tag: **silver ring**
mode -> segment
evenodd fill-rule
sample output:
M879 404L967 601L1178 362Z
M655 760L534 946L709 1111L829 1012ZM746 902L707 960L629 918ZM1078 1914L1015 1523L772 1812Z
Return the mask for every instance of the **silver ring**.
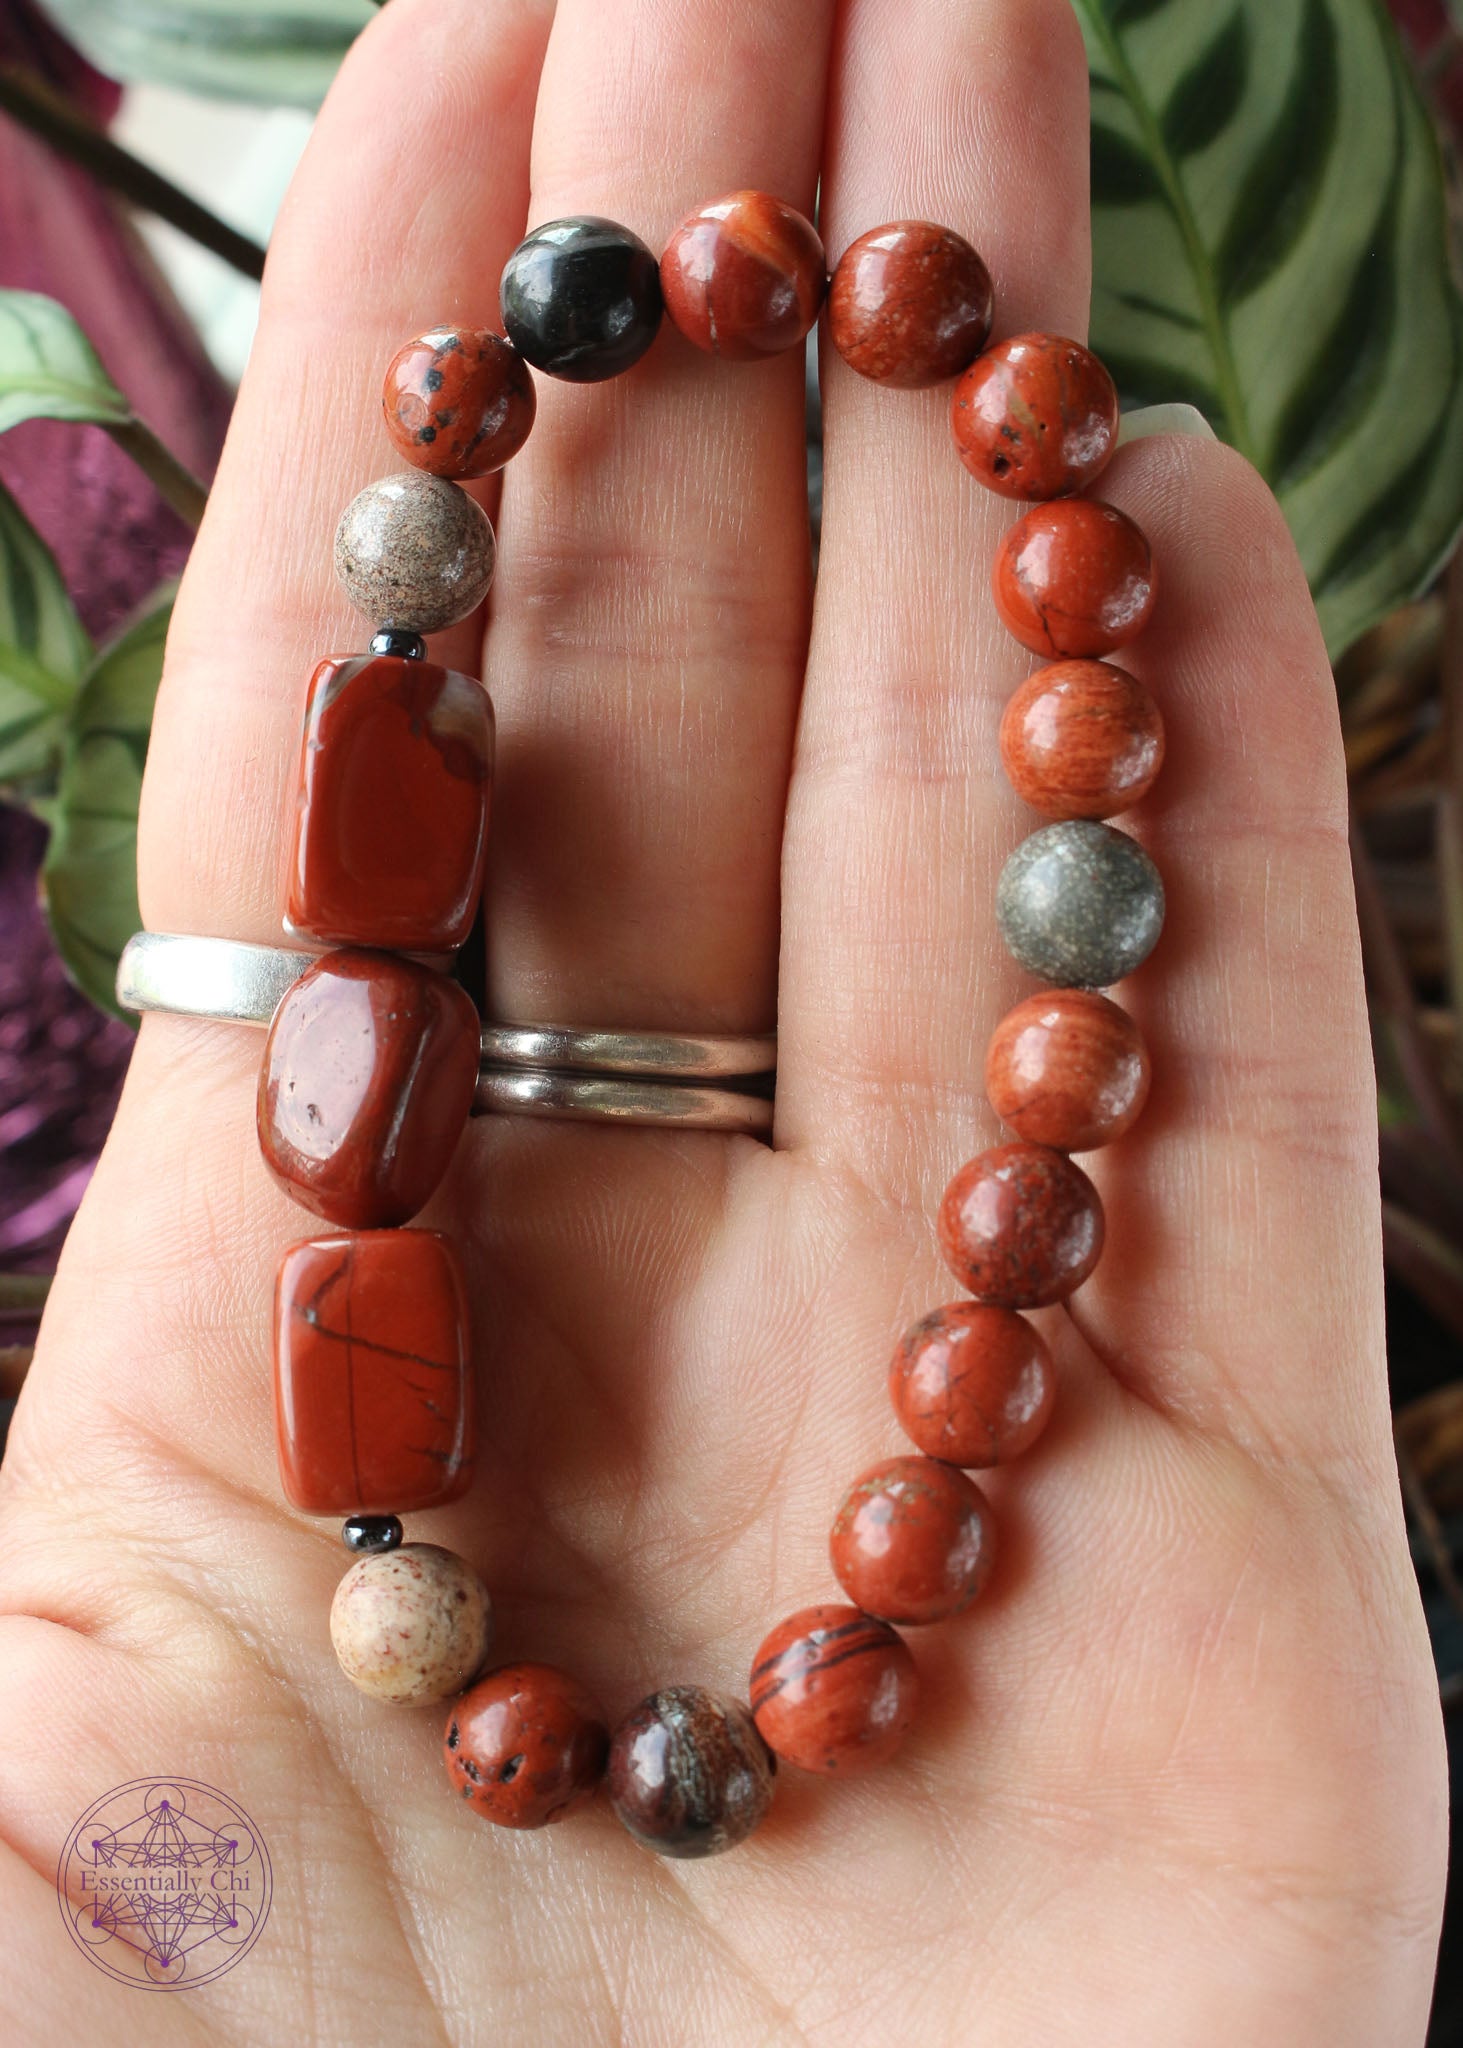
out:
M767 1135L773 1125L770 1096L736 1086L705 1086L707 1081L771 1083L775 1073L776 1039L769 1036L718 1037L529 1026L484 1026L475 1113L503 1113ZM270 1022L285 992L318 954L201 936L139 932L128 941L119 962L116 987L119 1006L136 1013L160 1012L263 1026Z

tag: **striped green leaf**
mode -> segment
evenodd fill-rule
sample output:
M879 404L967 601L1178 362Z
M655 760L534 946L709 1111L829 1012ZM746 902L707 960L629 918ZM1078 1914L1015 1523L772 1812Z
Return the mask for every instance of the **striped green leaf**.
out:
M129 403L108 377L86 336L69 312L50 297L17 290L0 290L0 434L29 418L125 425L133 417Z
M43 0L47 10L75 44L107 75L127 82L156 81L219 97L278 104L316 105L321 100L348 45L376 10L369 0L274 0L274 4L252 9L240 0Z
M142 776L174 593L171 585L162 590L98 656L83 685L67 733L57 799L46 811L52 827L42 878L44 899L57 943L73 979L96 1004L116 1013L114 979L121 948L140 924L136 883L136 834Z
M1076 0L1087 40L1093 91L1094 344L1113 370L1128 404L1189 400L1268 477L1288 515L1333 654L1429 579L1463 527L1463 306L1450 274L1443 178L1432 128L1381 0Z
M77 617L52 555L8 493L0 486L0 787L22 795L44 788L56 770L66 716L74 702L91 657L91 644Z

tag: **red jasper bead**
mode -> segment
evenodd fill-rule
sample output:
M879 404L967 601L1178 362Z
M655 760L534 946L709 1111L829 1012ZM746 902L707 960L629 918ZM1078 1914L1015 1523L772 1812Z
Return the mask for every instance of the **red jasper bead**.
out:
M1008 777L1018 796L1049 817L1104 819L1132 807L1150 790L1164 759L1164 728L1157 704L1143 683L1114 665L1091 660L1072 660L1049 665L1030 676L1010 698L1000 728L1000 750Z
M957 1278L980 1300L1010 1308L1042 1307L1071 1293L1090 1275L1100 1257L1105 1229L1101 1202L1089 1178L1061 1152L1025 1142L991 1149L963 1166L945 1189L936 1223L942 1254Z
M425 1204L441 1180L468 1119L476 1086L481 1040L478 1012L464 990L444 976L400 957L365 951L340 951L323 956L290 987L277 1008L266 1043L258 1094L258 1130L265 1163L286 1191L305 1206L348 1228L369 1229L404 1224Z
M471 679L429 662L382 655L322 661L312 676L307 700L286 908L287 930L318 941L429 953L454 950L466 941L477 909L485 858L494 746L493 715L485 691Z
M1127 1013L1101 993L1068 988L1034 995L1013 1008L995 1029L987 1054L986 1087L993 1108L1024 1140L1065 1152L1093 1150L1123 1135L1139 1117L1149 1094L1152 1067L1142 1034Z
M907 1646L891 1627L853 1607L826 1603L800 1610L774 1628L757 1651L752 1670L750 1699L757 1728L775 1755L805 1770L852 1776L876 1767L895 1755L912 1721L919 1691L916 1667Z
M461 1270L450 1242L429 1231L379 1231L299 1243L284 1253L276 1282L274 1373L276 1433L283 1492L295 1507L309 1514L404 1513L456 1499L470 1483L475 1445L468 1314Z
M992 347L965 371L952 398L951 427L964 466L990 489L1013 498L1047 500L1082 488L1102 471L1116 446L1119 418L1118 396L1112 379L1097 357L1075 340L1035 332L1011 338Z
M908 388L926 387L958 375L980 352L990 332L994 290L985 264L968 242L951 230L923 221L897 221L872 230L853 243L839 261L828 291L829 335L842 358L861 375L889 386Z
M1020 643L1046 657L1098 657L1135 638L1147 621L1154 601L1154 573L1149 543L1135 523L1111 505L1083 499L1062 499L1030 509L1005 535L993 566L993 589L998 613Z
M462 1800L484 1819L511 1829L536 1829L555 1822L588 1803L603 1778L609 1747L608 1717L592 1694L572 1676L546 1664L523 1662L492 1670L453 1704L446 1724L443 1755L450 1781Z
M927 1457L963 1467L989 1467L1011 1460L1027 1450L1047 1425L1056 1395L1050 1350L1031 1324L1011 1310L969 1302L943 1306L921 1320L904 1337L890 1366L890 1397L902 1429Z
M823 246L812 225L793 208L766 193L740 190L696 209L673 233L660 262L661 285L667 313L679 331L700 348L730 360L757 360L786 350L801 342L817 320L827 282Z
M421 470L453 480L483 476L499 469L524 445L535 420L536 394L527 363L503 337L490 331L449 325L431 330L405 343L392 358L384 380L383 405L387 433L397 451Z
M952 1465L923 1457L896 1457L869 1469L853 1483L839 1508L830 1537L830 1560L841 1586L861 1610L890 1622L919 1625L949 1618L969 1605L986 1584L994 1558L994 1524L989 1505L977 1487Z

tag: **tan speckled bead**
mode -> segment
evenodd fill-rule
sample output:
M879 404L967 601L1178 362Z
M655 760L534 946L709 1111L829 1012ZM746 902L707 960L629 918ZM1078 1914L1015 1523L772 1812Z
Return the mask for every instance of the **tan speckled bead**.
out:
M343 1673L359 1690L380 1701L407 1704L441 1701L462 1690L483 1665L493 1638L490 1595L473 1569L453 1553L435 1545L416 1543L362 1557L339 1583L331 1609L330 1636Z
M352 605L378 629L391 628L423 634L438 632L468 616L486 596L496 563L493 530L481 508L454 482L416 470L383 477L362 490L346 509L336 531L334 557L336 573Z

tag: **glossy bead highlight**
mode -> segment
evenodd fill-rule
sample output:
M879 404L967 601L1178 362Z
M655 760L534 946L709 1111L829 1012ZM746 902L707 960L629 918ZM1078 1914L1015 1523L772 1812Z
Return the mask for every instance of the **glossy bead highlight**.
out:
M1081 989L1059 989L1034 996L1012 1008L993 1033L986 1060L986 1089L993 1109L1021 1138L1062 1151L1089 1151L1119 1138L1135 1124L1148 1098L1152 1070L1146 1044L1136 1024L1120 1007L1101 994Z
M759 191L737 191L703 205L685 219L673 233L660 260L661 283L667 314L679 331L697 347L731 361L759 360L798 346L816 322L826 289L824 246L810 222L787 203Z
M964 1301L939 1308L913 1326L900 1343L890 1367L889 1390L894 1411L907 1436L928 1457L966 1468L988 1468L1014 1459L1029 1449L1047 1425L1056 1396L1051 1352L1034 1326L1012 1310Z
M859 375L892 387L920 389L957 376L984 347L992 321L993 289L985 264L971 245L954 231L928 222L905 220L874 228L850 245L837 265L829 290L829 334L840 355Z
M957 450L966 469L991 490L1013 498L1048 500L1080 489L1100 475L1116 447L1119 421L1118 396L1111 377L1096 356L1075 340L1033 332L1005 340L983 353L963 374L952 399L951 426Z
M635 1839L655 1853L676 1859L698 1859L722 1853L746 1839L765 1815L773 1795L776 1765L745 1706L695 1685L665 1687L645 1699L623 1720L612 1736L606 1783L615 1815Z
M508 338L521 355L536 368L565 381L591 383L607 380L631 368L653 344L663 313L658 261L644 243L627 228L598 216L576 216L549 222L532 231L510 256L501 280L501 311Z
M1145 685L1117 666L1093 660L1072 660L1049 665L1030 676L1010 698L1002 719L999 740L1004 768L1014 790L1028 804L1052 819L1103 819L1122 812L1141 801L1157 778L1164 756L1164 728L1159 708Z
M896 1754L912 1722L918 1699L918 1676L912 1655L893 1627L848 1605L823 1604L796 1611L770 1632L755 1654L751 1677L751 1707L761 1735L778 1756L804 1770L842 1776L855 1776L884 1764Z
M459 1798L483 1819L512 1830L533 1830L558 1822L590 1802L603 1777L609 1748L609 1725L600 1703L575 1677L543 1663L516 1663L491 1671L452 1705L445 1728L443 1754L448 1777Z
M1087 499L1061 499L1033 507L1006 533L996 556L992 580L996 608L1006 626L1023 645L1045 658L1099 657L1135 638L1147 622L1154 600L1155 580L1150 545L1135 523L1114 507Z
M980 1301L1011 1309L1041 1307L1067 1297L1087 1279L1098 1263L1104 1240L1104 1217L1097 1191L1085 1174L1064 1154L1025 1142L992 1148L961 1167L947 1187L938 1212L937 1229L941 1252L954 1275Z
M831 1531L829 1550L833 1570L846 1594L865 1613L905 1626L945 1620L967 1608L986 1584L994 1559L994 1519L981 1491L954 1466L925 1457L897 1457L870 1468L856 1479L841 1503Z
M423 471L454 480L484 476L501 468L524 445L535 419L537 395L526 363L503 337L483 329L444 325L405 342L388 364L383 391L383 409L387 433L398 453Z

